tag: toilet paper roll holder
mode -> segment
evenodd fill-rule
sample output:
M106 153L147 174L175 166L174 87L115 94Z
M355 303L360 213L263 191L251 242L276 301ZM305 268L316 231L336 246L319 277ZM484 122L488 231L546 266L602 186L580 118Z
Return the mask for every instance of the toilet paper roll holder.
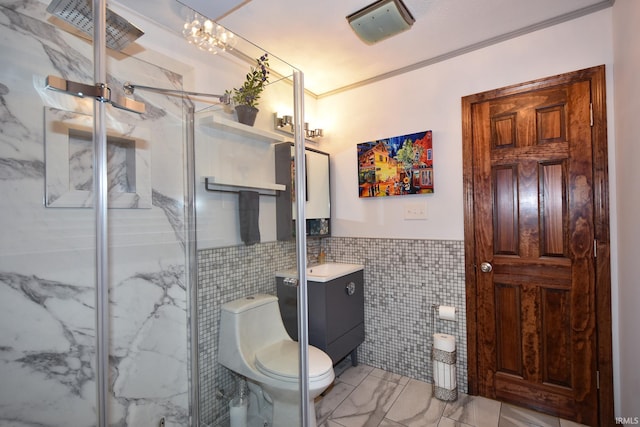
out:
M435 324L435 319L438 318L439 318L439 311L442 304L433 304L431 305L432 311L432 324ZM449 320L447 319L442 319L445 320Z

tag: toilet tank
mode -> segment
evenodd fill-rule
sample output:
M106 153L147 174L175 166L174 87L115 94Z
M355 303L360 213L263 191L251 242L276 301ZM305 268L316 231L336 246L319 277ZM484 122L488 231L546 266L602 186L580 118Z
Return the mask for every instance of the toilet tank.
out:
M253 365L256 351L272 343L283 340L291 340L284 327L280 314L277 297L265 294L257 294L235 300L222 305L219 338L219 362L232 370L239 361L238 356L242 357L246 363Z

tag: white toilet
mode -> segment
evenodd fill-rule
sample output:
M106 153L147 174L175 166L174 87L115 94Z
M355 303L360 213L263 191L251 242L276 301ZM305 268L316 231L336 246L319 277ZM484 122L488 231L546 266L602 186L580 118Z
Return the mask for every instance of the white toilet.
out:
M258 385L271 401L273 410L270 427L294 427L300 425L299 392L299 354L298 343L292 340L286 332L280 315L277 296L257 294L226 303L222 306L218 350L218 362L236 373L245 377L251 383ZM309 346L308 352L309 366L309 411L312 422L311 427L316 427L314 399L332 383L335 377L331 360L328 355L315 347Z

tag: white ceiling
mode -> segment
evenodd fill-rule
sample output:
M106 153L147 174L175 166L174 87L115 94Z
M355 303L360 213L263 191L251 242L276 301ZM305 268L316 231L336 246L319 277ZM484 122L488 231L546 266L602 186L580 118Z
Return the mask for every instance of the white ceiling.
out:
M347 23L346 16L370 4L375 0L179 0L185 4L304 72L305 88L319 96L429 64L537 29L585 15L611 6L615 0L403 0L416 21L411 29L373 45L367 45L358 38ZM173 0L136 0L126 3L129 7L165 26L176 26L184 22L184 8Z

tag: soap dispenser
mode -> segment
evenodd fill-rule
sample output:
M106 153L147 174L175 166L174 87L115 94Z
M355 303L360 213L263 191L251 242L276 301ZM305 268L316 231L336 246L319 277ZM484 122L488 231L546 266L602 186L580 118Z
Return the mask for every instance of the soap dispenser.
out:
M321 248L318 257L318 263L320 264L324 264L326 260L326 256L325 252L323 248Z

